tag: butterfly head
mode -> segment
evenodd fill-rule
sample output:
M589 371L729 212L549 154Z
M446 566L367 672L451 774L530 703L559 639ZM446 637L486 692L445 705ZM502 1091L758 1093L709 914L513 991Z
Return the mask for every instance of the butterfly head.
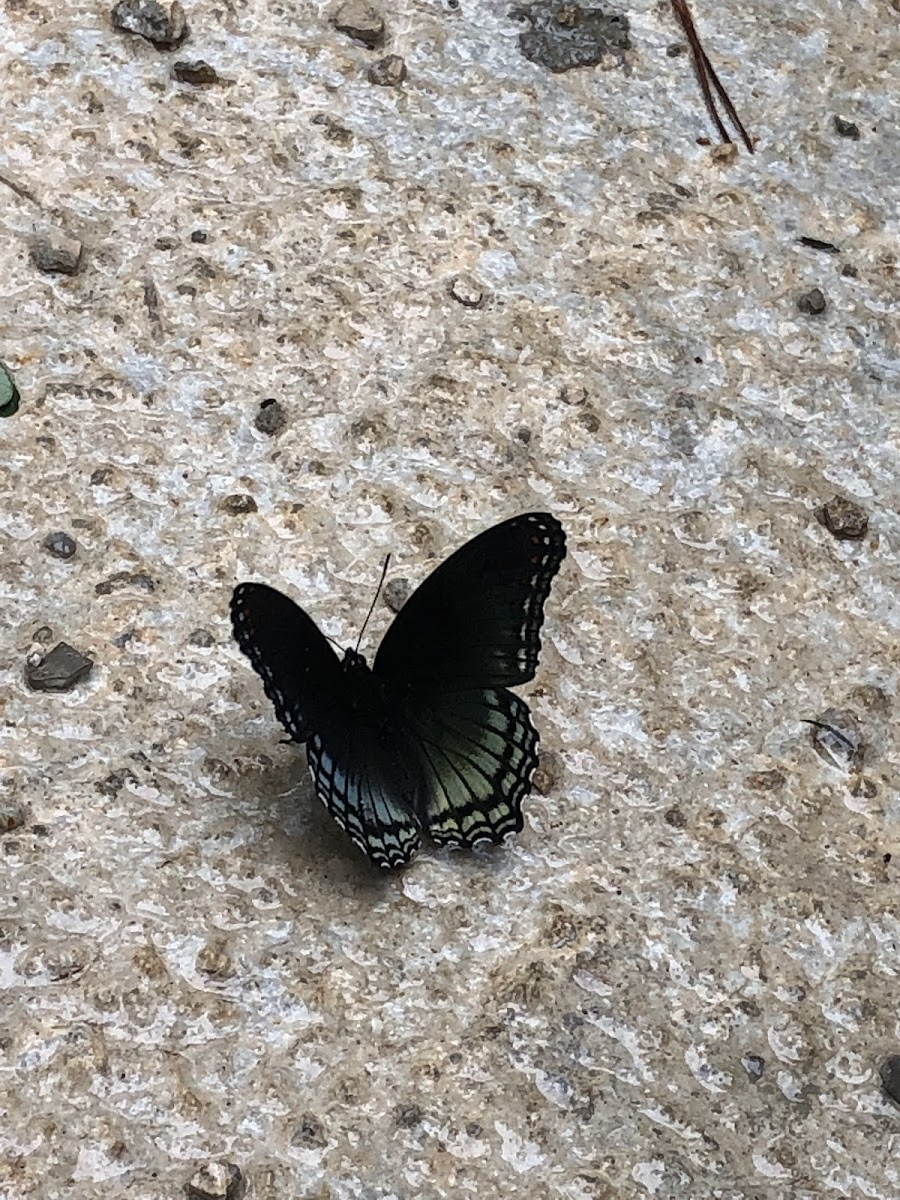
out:
M344 657L342 661L342 669L346 672L356 672L369 670L365 657L355 649L349 648L344 649Z

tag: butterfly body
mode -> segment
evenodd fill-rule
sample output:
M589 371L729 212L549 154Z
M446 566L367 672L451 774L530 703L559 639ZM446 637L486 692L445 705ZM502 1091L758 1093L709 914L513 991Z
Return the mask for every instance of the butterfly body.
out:
M433 572L403 606L384 638L371 667L357 650L347 649L340 659L307 614L285 595L263 584L245 583L236 587L231 605L235 637L259 675L281 721L293 741L305 744L316 792L335 819L377 866L396 867L410 861L424 828L436 845L471 846L480 841L499 842L522 827L521 805L537 762L537 738L526 703L508 689L533 678L539 653L543 604L566 551L562 526L549 514L529 513L498 525L467 543Z

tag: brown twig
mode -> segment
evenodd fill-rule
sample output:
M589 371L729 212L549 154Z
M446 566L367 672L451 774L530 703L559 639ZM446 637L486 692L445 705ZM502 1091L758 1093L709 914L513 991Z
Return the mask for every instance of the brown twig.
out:
M722 104L748 151L754 153L753 143L742 123L732 102L720 80L700 41L693 19L686 0L671 0L673 9L681 24L693 55L695 70L705 103L723 142L730 144L732 140L719 114L710 84L711 83Z

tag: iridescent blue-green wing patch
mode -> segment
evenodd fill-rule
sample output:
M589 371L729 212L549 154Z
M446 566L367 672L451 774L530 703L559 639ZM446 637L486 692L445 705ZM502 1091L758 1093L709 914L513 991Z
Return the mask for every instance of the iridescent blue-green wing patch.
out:
M426 784L424 816L431 839L438 845L470 847L481 841L497 843L523 827L522 802L530 790L531 778L537 764L538 736L532 724L526 702L503 688L453 693L434 698L430 704L416 706L409 719L409 727L424 759Z
M307 745L307 757L316 793L333 818L375 865L386 868L402 866L409 861L419 846L420 828L415 809L418 774L414 776L399 760L389 770L384 748L367 737L367 730L350 728L344 736L334 735L329 749L319 734L312 735Z

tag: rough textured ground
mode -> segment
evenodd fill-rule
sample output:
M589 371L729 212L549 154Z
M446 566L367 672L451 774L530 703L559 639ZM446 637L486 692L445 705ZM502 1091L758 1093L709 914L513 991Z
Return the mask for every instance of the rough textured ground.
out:
M699 28L759 148L730 157L696 141L712 131L668 4L634 0L627 60L557 75L524 58L505 4L403 0L385 10L386 45L371 52L332 27L326 5L238 0L188 3L189 41L169 52L113 29L104 3L7 0L0 15L4 86L0 349L23 391L20 413L0 423L0 754L4 757L0 863L0 1196L174 1198L204 1162L236 1163L252 1200L444 1197L877 1197L900 1196L900 1114L881 1096L877 1065L898 1047L900 756L895 731L898 696L898 53L896 1L694 4ZM370 870L312 799L301 754L285 746L259 683L230 640L226 609L233 583L250 576L283 586L343 643L353 640L389 550L395 574L417 581L468 535L523 508L549 508L566 523L571 551L550 600L542 668L528 694L548 753L523 833L509 849L468 856L424 851L405 874ZM25 662L61 639L95 660L92 675L63 695L28 690ZM43 275L28 255L30 237L62 230L85 244L76 276ZM836 494L865 511L866 536L842 541L818 517ZM202 89L171 79L173 62L204 58L225 81ZM389 52L407 60L402 88L373 86L368 67ZM288 424L273 438L254 427L261 401L281 401ZM41 543L60 530L77 540L75 557L56 559ZM815 316L797 306L816 287L828 306ZM391 615L381 605L366 641L372 649ZM836 255L798 244L802 235L836 244ZM837 723L847 744L799 719ZM837 133L834 116L858 125L859 139Z

